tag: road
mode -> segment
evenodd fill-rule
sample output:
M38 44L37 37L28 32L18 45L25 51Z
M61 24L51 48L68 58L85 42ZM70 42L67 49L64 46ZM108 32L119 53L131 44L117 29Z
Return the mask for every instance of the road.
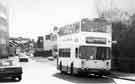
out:
M19 82L14 81L10 80L0 80L0 84L11 84L9 83L14 84L135 84L132 82L126 81L124 80L116 79L105 77L101 78L91 77L80 77L74 76L63 74L62 74L58 71L56 69L55 62L53 61L48 61L47 59L43 59L41 60L37 58L35 59L34 59L27 63L22 63L23 69L23 71L22 80Z

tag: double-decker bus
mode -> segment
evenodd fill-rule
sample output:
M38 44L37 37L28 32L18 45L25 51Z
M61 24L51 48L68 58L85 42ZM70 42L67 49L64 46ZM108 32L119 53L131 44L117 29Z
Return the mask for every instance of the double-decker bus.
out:
M70 74L79 74L83 73L99 75L99 76L106 75L108 74L110 69L111 69L111 44L112 38L111 34L112 30L111 23L101 19L98 19L90 20L86 18L87 19L82 19L81 21L68 25L66 25L62 27L59 28L58 35L58 50L57 65L57 69L61 71L62 72L66 72Z

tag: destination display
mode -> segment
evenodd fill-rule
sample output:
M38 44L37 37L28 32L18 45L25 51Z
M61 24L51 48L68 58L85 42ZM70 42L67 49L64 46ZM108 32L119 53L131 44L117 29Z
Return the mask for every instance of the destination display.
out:
M99 44L106 44L106 39L104 38L92 37L86 37L86 43L90 43Z

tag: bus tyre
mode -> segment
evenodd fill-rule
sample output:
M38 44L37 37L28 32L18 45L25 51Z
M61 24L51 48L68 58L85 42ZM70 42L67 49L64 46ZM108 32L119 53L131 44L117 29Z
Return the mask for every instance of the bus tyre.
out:
M62 67L62 63L60 61L60 66L59 66L61 74L62 72L63 74Z
M70 74L73 75L73 71L74 67L73 69L73 64L72 62L70 69Z

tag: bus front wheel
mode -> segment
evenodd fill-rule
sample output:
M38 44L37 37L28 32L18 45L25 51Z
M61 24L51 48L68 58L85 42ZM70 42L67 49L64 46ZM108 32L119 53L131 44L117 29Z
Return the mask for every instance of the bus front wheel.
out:
M70 69L70 74L73 75L73 71L74 67L73 68L73 64L72 62Z
M62 63L60 61L60 66L59 66L61 74L62 72L63 74L62 67Z

